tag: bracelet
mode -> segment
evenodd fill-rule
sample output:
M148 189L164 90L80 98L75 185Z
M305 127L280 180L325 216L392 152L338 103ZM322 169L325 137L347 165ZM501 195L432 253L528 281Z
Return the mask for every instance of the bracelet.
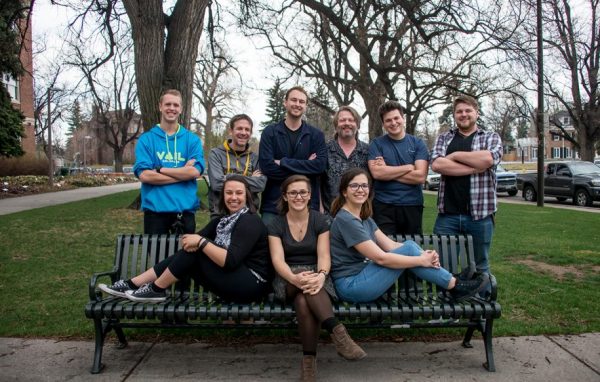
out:
M203 252L204 248L206 247L209 242L209 240L205 238L204 237L204 241L199 246L198 250L201 252Z
M321 273L325 275L326 276L328 276L328 271L324 269L322 269L317 272L320 273Z

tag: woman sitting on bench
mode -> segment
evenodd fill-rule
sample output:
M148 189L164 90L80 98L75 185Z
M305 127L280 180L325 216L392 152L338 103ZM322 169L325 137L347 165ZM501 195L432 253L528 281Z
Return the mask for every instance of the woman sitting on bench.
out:
M374 301L384 294L396 281L403 271L408 268L420 278L448 290L453 298L459 300L473 296L484 288L489 282L489 275L479 273L474 279L463 279L460 275L456 277L440 266L438 253L432 250L424 250L413 241L397 242L386 236L377 226L371 217L372 181L368 173L360 168L353 168L346 171L341 177L338 196L332 203L331 214L335 217L330 229L332 268L331 274L339 297L343 300L358 303Z
M196 234L184 234L181 239L183 250L167 258L145 272L129 280L120 280L111 285L99 284L99 288L109 294L140 302L161 302L166 300L166 289L180 279L192 277L205 288L228 301L245 303L259 300L269 292L273 273L268 246L267 229L256 212L248 184L242 175L227 175L219 201L219 208L225 215L212 220Z
M280 215L269 223L269 244L273 264L277 273L273 285L276 299L293 302L295 308L304 355L301 365L301 381L313 381L316 377L316 353L319 334L322 327L328 331L339 354L346 359L353 360L364 358L366 354L349 336L344 325L338 322L334 315L330 297L335 297L335 291L328 275L330 268L329 237L329 223L325 215L310 209L311 189L310 181L305 175L292 175L282 182L281 194L278 204Z

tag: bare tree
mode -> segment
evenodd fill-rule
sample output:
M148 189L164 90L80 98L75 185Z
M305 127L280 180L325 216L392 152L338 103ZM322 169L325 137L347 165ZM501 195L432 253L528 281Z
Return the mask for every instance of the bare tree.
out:
M48 120L50 117L50 124L53 128L54 133L56 123L64 117L62 113L68 106L71 93L60 79L63 68L60 62L54 62L42 67L35 68L34 95L34 126L36 142L42 146L44 152L48 153L47 139ZM53 154L58 147L54 141L53 148ZM48 115L48 102L51 103L50 111L51 115ZM60 89L49 93L47 89ZM47 98L50 94L50 99Z
M89 51L90 44L88 40L79 39L70 43L73 60L68 63L81 71L86 90L82 95L90 98L93 105L92 119L94 127L98 132L98 137L113 150L115 167L115 171L122 172L123 160L123 154L126 146L136 139L142 131L142 120L136 112L137 106L137 95L133 70L132 47L126 34L120 37L120 43L110 60L106 62L107 66L99 67L95 64L97 57Z
M198 50L199 41L203 31L205 12L211 0L181 0L166 2L173 5L167 10L164 0L96 0L85 2L70 0L53 0L54 3L68 6L79 11L79 16L71 22L72 31L78 36L88 30L90 25L95 25L93 33L103 36L106 44L105 54L95 60L94 67L100 67L110 60L120 42L116 35L122 25L114 21L128 22L131 27L130 32L134 47L136 82L144 128L148 129L159 120L158 106L160 94L164 89L173 88L180 90L183 96L183 109L180 121L188 127L191 115L193 76Z
M369 118L369 137L381 135L381 130L377 108L386 98L402 100L406 107L407 130L412 133L422 112L448 102L445 90L463 91L474 88L476 96L507 88L507 81L500 82L490 68L504 63L500 54L492 60L484 60L486 53L499 51L514 32L522 19L512 6L504 9L501 5L510 5L508 1L497 0L483 4L475 0L454 2L444 1L405 1L385 2L370 0L359 2L348 0L333 0L327 1L300 0L293 2L284 2L279 8L260 3L255 6L254 17L245 17L248 33L262 36L279 61L310 78L319 78L338 101L354 91L360 94ZM294 28L299 33L288 33Z
M193 123L200 128L197 134L203 132L204 152L208 155L209 149L221 143L222 134L215 134L217 124L224 126L228 118L234 114L232 105L242 100L242 81L238 71L236 63L233 58L221 44L213 42L208 44L198 57L196 70L194 74L194 87L193 91L194 99L200 108L204 119L192 118Z
M586 0L584 9L576 16L569 0L549 0L545 2L544 17L546 28L544 42L548 46L547 53L551 54L555 69L545 73L546 88L550 97L558 102L569 114L573 121L573 126L577 134L574 138L558 123L553 124L562 130L564 138L575 144L578 148L582 159L593 161L595 154L595 146L600 140L600 96L598 84L598 75L600 68L600 25L598 0Z

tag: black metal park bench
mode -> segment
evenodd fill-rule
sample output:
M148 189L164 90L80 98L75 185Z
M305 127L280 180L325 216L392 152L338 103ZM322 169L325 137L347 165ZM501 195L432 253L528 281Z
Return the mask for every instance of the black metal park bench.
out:
M178 250L180 246L177 236L118 235L116 245L114 266L111 271L94 274L90 280L89 289L90 300L85 307L85 315L94 321L95 331L95 351L91 373L99 373L103 366L101 362L104 342L107 335L111 330L115 330L121 348L128 345L123 328L186 328L190 327L264 329L296 327L294 307L274 301L271 295L263 301L249 304L242 304L227 302L195 285L193 280L181 281L171 289L171 293L164 303L137 303L125 299L102 294L97 287L99 282L110 283L135 276ZM435 328L462 327L467 329L462 346L471 347L470 341L475 330L482 333L486 356L485 369L495 371L492 344L493 320L501 316L501 306L496 302L497 287L495 278L491 275L492 295L486 299L475 297L456 303L432 284L416 278L412 272L404 272L394 287L389 290L386 295L372 303L358 304L343 302L334 303L334 313L348 328ZM465 269L475 270L472 240L471 236L449 236L425 235L414 237L396 237L398 241L412 239L425 248L437 250L443 267L455 274Z

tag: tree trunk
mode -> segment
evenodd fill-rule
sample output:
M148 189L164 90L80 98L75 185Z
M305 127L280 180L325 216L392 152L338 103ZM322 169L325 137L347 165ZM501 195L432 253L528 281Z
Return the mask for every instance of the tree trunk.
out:
M369 116L368 121L368 128L369 140L379 137L383 134L382 123L378 111L380 106L386 99L386 93L382 84L376 82L373 84L366 84L357 88L357 92L360 94L364 101L367 115Z
M576 130L579 131L578 140L580 151L580 156L582 160L593 162L595 157L595 144L594 140L587 136L587 130L585 126L581 126Z
M113 148L114 158L114 162L115 172L123 172L123 157L124 147Z
M181 121L185 126L189 126L191 110L193 78L199 43L203 28L203 20L208 0L180 0L176 2L173 12L169 17L165 15L162 8L163 0L122 0L131 23L134 48L137 90L144 128L146 131L159 121L158 105L161 92L168 88L175 88L182 92L183 100L183 109Z
M162 8L162 0L145 0L142 5L138 0L122 0L132 27L132 36L134 43L134 52L137 90L139 103L142 116L144 130L148 130L159 121L158 101L162 90L164 67L164 51L165 31L164 16Z
M179 89L183 97L183 108L180 120L183 125L188 127L191 117L192 95L195 66L198 54L198 47L203 28L204 15L210 0L178 0L167 26L168 32L164 57L164 70L163 87Z

